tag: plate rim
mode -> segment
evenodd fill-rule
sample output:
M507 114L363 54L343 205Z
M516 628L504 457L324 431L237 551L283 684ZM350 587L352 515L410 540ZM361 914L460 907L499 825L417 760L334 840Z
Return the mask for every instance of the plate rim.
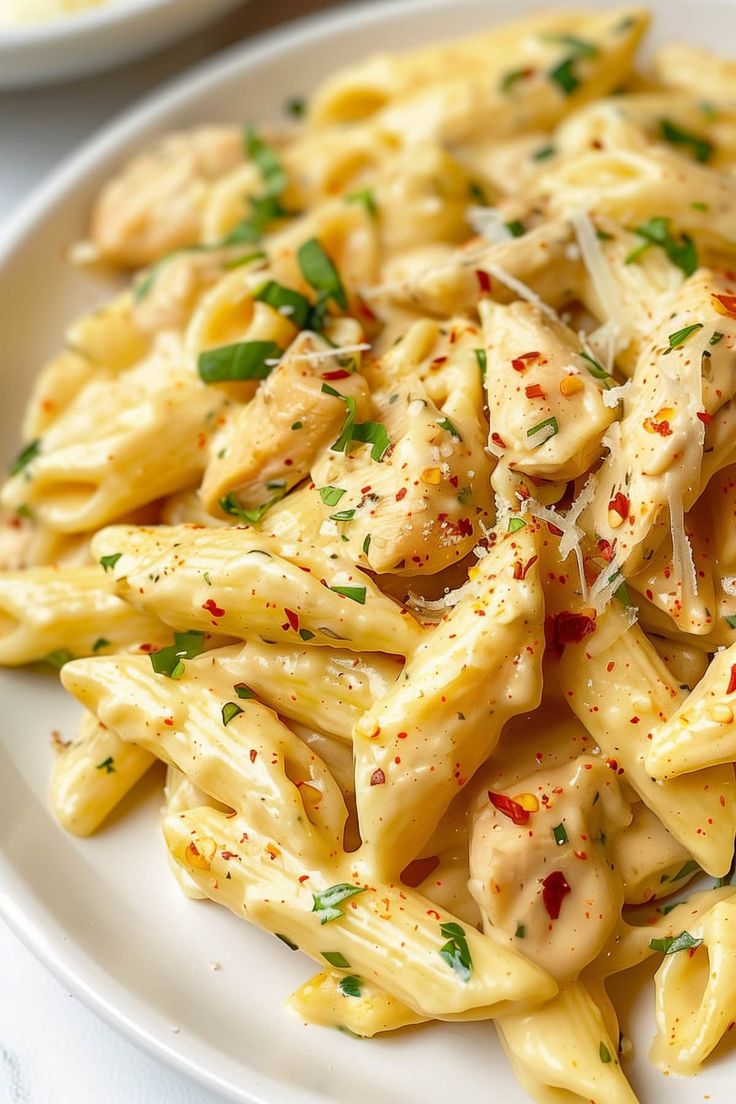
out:
M296 42L310 50L324 33L341 32L353 23L356 28L381 22L387 14L407 15L446 8L451 11L453 0L351 0L351 2L305 15L237 43L192 66L148 92L108 120L44 177L0 224L0 273L12 262L39 221L65 199L70 191L117 153L125 156L125 146L143 129L154 127L173 109L191 104L219 84L233 78L240 69L266 62ZM165 1038L134 1018L113 996L122 986L111 975L93 985L73 964L76 943L64 951L65 941L50 934L35 916L37 905L18 885L17 869L0 846L0 917L25 947L77 999L132 1044L179 1075L185 1076L209 1091L237 1104L296 1104L290 1086L247 1066L248 1082L236 1085L218 1075L216 1070L167 1045ZM65 24L58 35L59 39L107 23L118 23L131 14L122 7L119 11L101 8L89 14L106 16L95 21L84 13L72 28ZM325 1096L300 1087L298 1104L324 1104ZM141 11L174 8L180 0L151 0ZM707 0L711 10L732 10L735 26L734 0ZM464 0L474 7L491 9L509 0ZM579 7L601 8L614 5L613 0L578 0ZM524 13L549 6L548 0L533 0ZM30 43L32 36L20 32L11 44ZM0 35L0 55L12 36Z

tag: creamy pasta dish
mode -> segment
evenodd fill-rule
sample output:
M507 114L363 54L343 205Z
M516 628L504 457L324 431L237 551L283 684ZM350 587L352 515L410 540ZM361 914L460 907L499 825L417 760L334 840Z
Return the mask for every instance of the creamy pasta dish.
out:
M50 801L62 827L79 836L92 834L157 759L167 765L163 836L178 887L191 898L209 898L314 959L318 972L289 999L301 1019L369 1037L430 1020L492 1020L521 1083L536 1100L631 1104L625 1057L652 1040L624 1037L607 979L652 958L657 1028L650 1059L666 1073L697 1072L736 1019L736 889L731 885L736 801L736 63L676 44L637 64L645 11L550 12L455 43L369 59L335 74L278 122L200 126L164 137L121 168L99 193L77 261L128 274L124 290L69 326L61 350L39 373L26 411L22 445L3 487L0 663L50 665L84 709L77 735L55 760Z

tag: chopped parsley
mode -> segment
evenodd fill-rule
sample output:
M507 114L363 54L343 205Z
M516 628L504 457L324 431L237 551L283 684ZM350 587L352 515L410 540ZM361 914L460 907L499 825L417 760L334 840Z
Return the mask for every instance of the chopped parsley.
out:
M649 942L650 949L661 952L667 955L673 954L683 950L695 949L702 944L703 939L693 937L688 931L683 931L679 935L660 939L651 939Z
M101 557L99 562L106 573L109 569L113 569L122 556L122 553L116 553Z
M605 1044L601 1040L599 1047L599 1055L601 1063L607 1064L612 1061L611 1055L608 1049Z
M377 218L378 213L378 209L374 194L371 189L366 188L347 194L345 198L347 203L361 203L369 215L373 218Z
M525 938L526 935L525 926L524 924L518 923L515 933L515 938Z
M24 447L11 463L8 470L10 475L17 474L29 465L40 453L41 439L37 438Z
M507 72L502 78L499 86L501 91L505 93L509 92L519 81L526 79L533 75L534 70L527 68L518 68Z
M109 640L103 637L101 637L96 640L92 646L92 652L96 653L110 644Z
M202 352L198 359L198 369L201 380L207 384L225 381L248 380L261 380L268 377L274 366L273 362L281 358L283 349L273 341L247 341L218 347Z
M365 605L366 595L366 586L358 587L335 585L328 588L336 593L352 600L361 605Z
M579 355L585 362L586 367L590 375L597 379L607 381L612 378L610 373L606 371L600 363L590 354L586 350L581 350Z
M360 998L362 994L362 988L361 979L353 975L348 975L340 979L339 984L339 989L343 995L355 998Z
M671 144L686 147L699 162L704 163L710 159L714 151L714 146L712 142L703 136L691 133L681 128L674 122L663 117L660 121L660 132L662 137Z
M450 433L451 436L457 440L461 441L462 438L460 433L454 424L449 418L445 417L445 418L437 422L438 426Z
M521 517L513 517L509 520L507 533L513 533L518 531L521 529L526 527L526 523Z
M679 268L689 278L698 268L698 256L695 244L689 234L683 233L679 240L669 230L671 219L659 216L651 218L632 232L644 240L643 244L631 252L626 258L626 264L635 263L650 246L655 245L662 248L671 262Z
M472 971L472 961L464 929L458 924L454 922L440 924L440 933L449 940L439 950L440 957L452 968L462 981L467 982L470 978Z
M576 56L571 56L566 58L551 69L548 74L550 80L558 85L566 97L570 95L580 86L580 81L575 72Z
M194 658L204 652L204 633L198 629L174 633L174 644L149 655L154 672L176 680L182 677L185 669L184 660Z
M96 766L95 770L105 770L105 773L110 774L115 772L114 760L113 756L109 756L98 764Z
M244 683L242 682L234 685L233 687L239 699L251 699L256 696L254 691Z
M550 144L538 148L538 149L531 154L532 160L539 162L544 161L552 157L556 153L556 149L554 145Z
M723 339L724 335L722 332L714 331L710 339L709 344L711 346L715 346Z
M325 960L334 967L340 969L350 969L350 964L344 956L339 951L323 951L325 952L320 952Z
M329 515L330 520L342 522L353 520L356 512L356 508L349 508Z
M679 330L668 336L669 349L674 350L680 348L692 334L703 328L703 323L695 323Z
M569 837L563 821L552 829L557 846L561 846L569 842Z
M517 238L523 236L525 233L525 229L523 223L518 219L516 220L511 220L504 223L505 228L508 230L512 237Z
M339 905L357 895L365 892L365 888L347 883L338 883L318 893L313 893L313 906L312 911L317 913L320 918L320 924L323 925L338 919L344 915Z
M41 661L58 670L59 670L67 663L72 661L74 657L68 649L64 648L60 648L48 653Z
M231 491L217 503L223 511L232 516L237 516L243 524L254 525L258 523L269 509L285 495L283 491L267 502L253 509L248 509L241 506Z
M243 713L243 709L235 702L226 702L222 708L222 720L224 726L228 726L231 721L237 716Z
M332 486L327 486L325 487L319 488L319 493L323 503L329 506L333 506L337 504L347 491L344 489Z
M363 423L354 424L351 433L351 442L368 443L372 444L371 457L374 461L380 462L391 444L387 430L383 423L368 421Z
M592 58L597 56L599 52L598 48L594 44L579 38L573 35L564 33L550 33L543 36L546 41L559 44L566 47L570 52L572 58Z
M736 615L725 615L724 619L728 626L733 629L736 629Z

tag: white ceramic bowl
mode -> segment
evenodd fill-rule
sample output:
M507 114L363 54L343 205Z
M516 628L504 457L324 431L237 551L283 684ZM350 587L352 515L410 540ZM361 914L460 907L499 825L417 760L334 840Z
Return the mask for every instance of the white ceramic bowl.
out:
M47 808L51 729L71 735L78 711L51 679L34 672L1 671L0 684L4 722L0 728L0 910L32 949L79 995L134 1040L232 1100L282 1104L404 1104L492 1099L497 1104L522 1104L527 1098L514 1079L489 1023L434 1025L367 1042L303 1024L283 1012L283 999L315 969L306 959L212 904L184 900L169 875L157 820L160 792L153 777L131 796L106 829L88 842L69 838L55 824ZM390 45L394 50L466 33L487 24L504 22L540 5L530 0L406 0L393 4L371 3L326 14L237 49L176 82L90 143L30 199L0 249L0 355L3 395L0 405L0 441L7 457L13 453L19 414L35 370L60 344L64 325L76 312L102 299L105 289L61 260L65 247L84 231L86 214L97 186L121 159L163 131L205 120L275 117L289 96L309 91L329 69ZM712 1104L733 1104L734 1067L722 1054L696 1082L662 1077L645 1062L653 1028L651 988L642 990L643 974L634 970L616 981L629 1006L623 1026L638 1048L631 1072L642 1101L689 1104L709 1093ZM649 0L660 19L654 30L657 40L678 38L713 46L736 41L736 4L727 0Z
M0 89L36 85L102 71L155 50L206 23L240 4L244 0L109 0L103 5L42 23L13 26L0 25Z

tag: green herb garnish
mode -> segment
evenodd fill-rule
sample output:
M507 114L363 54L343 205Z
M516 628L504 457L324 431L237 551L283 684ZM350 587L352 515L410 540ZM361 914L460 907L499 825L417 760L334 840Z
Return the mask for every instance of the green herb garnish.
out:
M279 361L284 351L273 341L249 341L222 346L202 352L199 356L198 367L200 378L207 384L225 381L250 380L261 380L268 377L274 366L273 362Z
M440 933L449 940L438 952L443 959L458 975L462 981L467 982L472 974L472 961L464 929L459 924L452 922L440 924Z
M670 218L654 217L632 231L644 240L644 244L631 252L626 259L625 264L634 263L652 245L659 246L664 250L669 260L679 268L689 278L698 268L698 256L695 244L689 234L683 233L679 240L670 232Z
M650 939L649 946L652 950L659 951L667 955L673 954L683 950L693 949L698 947L703 943L703 938L695 938L688 931L683 931L679 935L660 939Z
M308 300L301 294L270 279L260 287L254 294L254 300L266 303L285 316L296 326L300 329L304 327L310 314L311 306Z
M96 765L96 770L105 770L106 774L110 774L115 772L114 760L113 756L109 756L100 763Z
M366 598L366 587L357 587L336 585L328 588L336 593L352 600L359 604L364 605Z
M362 988L361 979L353 975L348 975L340 979L339 984L339 988L343 995L355 998L360 998L362 994Z
M712 142L704 137L687 131L681 128L675 122L663 117L660 121L660 132L662 137L672 144L687 147L693 155L697 161L704 163L708 161L714 152L714 146Z
M319 914L321 926L340 918L344 915L342 911L338 906L344 902L357 895L365 892L365 887L356 886L348 883L339 883L323 891L313 894L313 911Z
M41 440L39 438L32 441L24 447L11 463L8 470L10 475L17 474L31 463L40 453Z

